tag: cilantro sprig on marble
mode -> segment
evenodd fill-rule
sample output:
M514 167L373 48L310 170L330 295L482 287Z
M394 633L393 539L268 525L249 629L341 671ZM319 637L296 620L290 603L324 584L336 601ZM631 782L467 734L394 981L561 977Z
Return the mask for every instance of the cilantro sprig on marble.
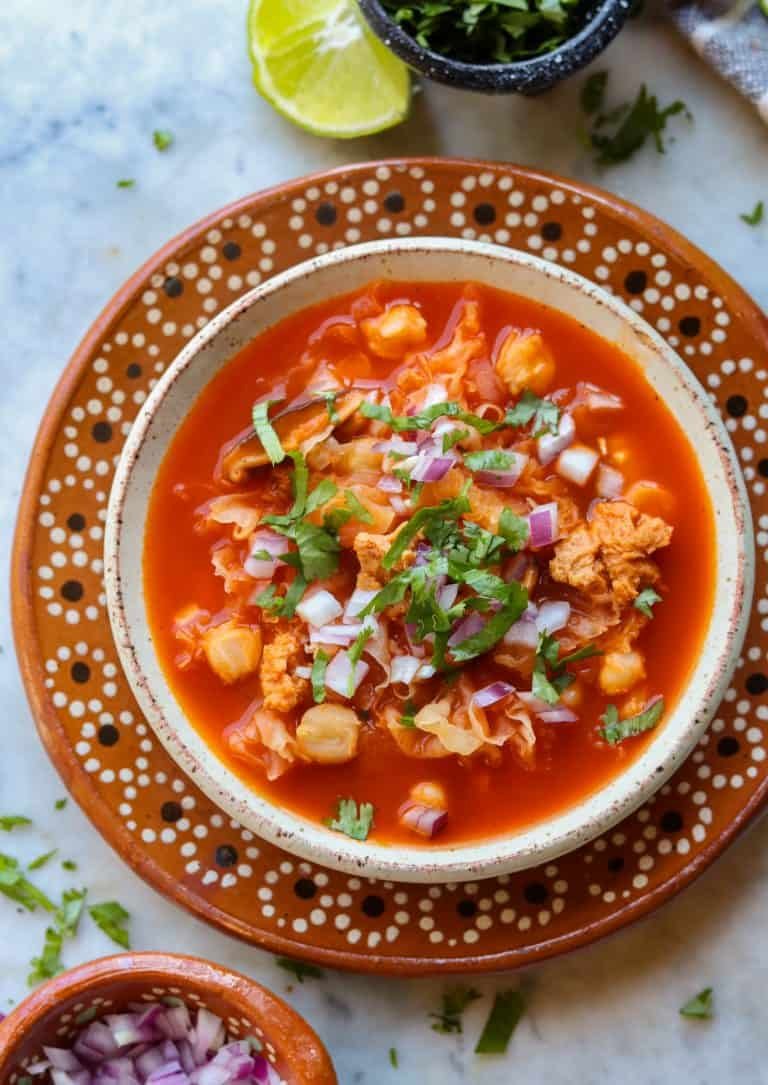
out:
M604 71L592 74L584 83L581 94L582 109L591 119L591 128L587 135L587 142L594 152L596 164L612 165L627 161L650 140L659 154L666 152L665 137L669 119L682 114L692 121L691 115L684 102L678 99L663 107L660 106L656 95L649 93L644 83L640 88L635 99L606 110L604 105L609 75Z

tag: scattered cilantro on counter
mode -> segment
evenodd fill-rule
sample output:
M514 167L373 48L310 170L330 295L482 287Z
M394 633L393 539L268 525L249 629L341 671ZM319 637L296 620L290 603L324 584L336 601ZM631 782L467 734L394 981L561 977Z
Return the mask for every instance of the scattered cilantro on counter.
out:
M34 871L40 869L50 861L57 853L59 849L51 849L49 852L42 854L28 864L28 871Z
M663 154L666 150L664 138L669 118L682 114L692 121L691 113L679 98L662 109L656 96L649 93L645 84L640 87L635 99L605 111L603 107L608 78L608 73L600 72L592 74L582 87L581 104L585 113L593 119L587 137L589 145L595 153L595 161L601 165L612 165L626 161L651 139L657 151Z
M117 902L111 901L97 904L88 908L89 914L96 924L111 940L125 949L130 949L130 938L126 925L131 915Z
M153 132L153 142L156 149L162 152L170 148L174 141L173 133L168 130L158 129Z
M324 973L320 968L310 963L286 957L278 957L274 961L279 967L293 975L300 984L304 983L305 978L324 979Z
M475 1054L505 1054L510 1040L526 1008L525 999L519 989L496 993L492 1009L475 1048Z
M136 183L134 179L121 179L116 182L116 187L120 189L129 189L134 187Z
M32 825L31 819L27 817L18 815L6 815L0 817L0 831L9 832L15 828Z
M389 1050L389 1061L391 1066L395 1069L399 1069L399 1061L397 1049L392 1046Z
M463 986L457 986L446 991L442 997L442 1006L440 1012L429 1014L434 1021L431 1027L434 1031L444 1034L461 1034L463 1030L462 1016L467 1007L482 996L477 990Z
M764 203L761 199L756 204L752 211L748 213L743 213L739 216L742 221L751 227L755 227L761 224L764 220Z
M699 1019L710 1019L713 1015L713 989L710 987L704 989L698 994L686 1002L679 1010L680 1015L688 1018Z

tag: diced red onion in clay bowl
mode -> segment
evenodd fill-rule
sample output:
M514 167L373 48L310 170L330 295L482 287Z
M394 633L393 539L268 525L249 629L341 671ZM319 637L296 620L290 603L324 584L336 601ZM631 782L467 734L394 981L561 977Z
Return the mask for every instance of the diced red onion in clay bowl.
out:
M132 953L105 958L74 969L44 984L0 1022L0 1082L4 1085L262 1085L338 1085L330 1057L315 1033L295 1011L253 980L212 963L194 958L152 953Z

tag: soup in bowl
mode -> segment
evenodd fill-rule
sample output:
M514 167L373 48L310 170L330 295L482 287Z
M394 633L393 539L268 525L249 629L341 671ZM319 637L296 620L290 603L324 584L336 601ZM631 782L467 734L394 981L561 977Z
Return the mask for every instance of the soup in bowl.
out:
M751 595L752 560L747 505L728 438L706 397L682 362L632 311L580 277L521 253L481 244L424 239L364 245L312 261L260 287L212 322L175 362L148 399L126 445L112 495L105 552L110 612L123 663L147 718L171 753L207 793L242 824L296 853L339 868L406 880L435 880L502 873L553 857L603 831L644 800L687 755L714 712L738 653Z

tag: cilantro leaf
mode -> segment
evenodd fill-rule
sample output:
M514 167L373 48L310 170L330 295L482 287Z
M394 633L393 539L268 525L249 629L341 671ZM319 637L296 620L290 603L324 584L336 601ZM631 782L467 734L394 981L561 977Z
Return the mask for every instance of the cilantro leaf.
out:
M453 663L462 663L486 652L496 644L519 618L526 609L528 602L528 593L521 585L513 581L508 586L511 590L507 603L488 620L482 630L450 648Z
M61 931L53 927L48 927L45 932L44 944L40 956L32 958L30 965L31 969L27 981L30 987L34 986L54 977L64 971L64 967L61 957L61 953L64 939Z
M652 729L657 725L664 711L665 706L663 696L659 698L645 708L641 713L623 720L620 719L616 706L612 704L608 705L601 719L604 725L602 729L602 736L606 742L613 745Z
M462 986L457 986L445 992L442 996L442 1004L440 1012L429 1014L435 1020L431 1027L434 1031L444 1034L461 1034L463 1030L462 1016L467 1007L474 1001L482 997L478 990Z
M463 491L458 497L445 500L436 506L425 506L419 509L400 529L394 541L382 560L383 567L388 570L392 568L404 553L413 539L431 522L449 519L455 520L471 508L466 493L470 484L468 482Z
M744 223L752 227L756 227L762 223L764 219L764 203L761 199L756 204L753 210L748 213L742 213L739 217Z
M713 988L707 987L685 1003L679 1010L680 1015L688 1018L699 1019L708 1019L712 1018L714 1009L713 1002Z
M117 902L110 901L91 906L88 910L91 917L97 925L111 940L125 949L130 949L130 939L126 924L131 915Z
M475 1048L476 1054L505 1054L512 1035L526 1009L525 998L519 990L510 990L496 994L492 1009Z
M554 402L539 397L529 390L525 390L515 406L508 410L503 421L504 425L520 427L533 423L532 430L533 436L537 437L547 433L557 435L560 416L560 409Z
M29 817L13 815L0 816L0 831L9 832L18 827L27 826L32 825L32 821Z
M19 866L18 860L13 857L0 853L0 893L32 912L39 907L52 914L56 912L56 907L46 895L25 877Z
M54 849L46 853L42 854L28 864L28 871L34 871L40 869L50 861L57 853L58 849Z
M649 587L644 589L639 593L634 602L633 607L649 618L654 618L652 607L657 603L662 601L662 597L653 588Z
M156 149L162 152L168 149L173 144L174 140L173 133L168 130L160 129L156 129L153 133L153 142Z
M443 434L442 441L442 452L444 454L454 447L460 441L470 436L469 431L456 428L448 431Z
M598 164L611 165L626 161L637 151L641 149L650 137L659 153L665 153L664 134L670 117L685 113L690 119L690 114L681 100L676 100L664 108L660 108L656 96L649 94L644 83L633 102L624 104L609 112L597 116L589 134L590 145L596 153L595 160ZM615 129L608 134L606 127L612 125Z
M374 817L374 806L370 803L361 803L358 810L358 803L352 798L339 799L336 817L327 820L326 825L333 830L344 834L355 840L362 841L366 840L373 825Z
M396 432L406 432L429 429L436 420L443 417L449 417L471 426L482 434L491 433L497 428L497 424L465 410L458 403L446 402L435 404L413 415L407 416L395 416L389 407L364 401L360 406L360 412L364 417L382 421Z
M280 400L265 400L253 405L252 412L253 428L273 466L279 463L287 456L269 418L269 407Z
M390 1047L389 1052L389 1058L390 1064L394 1069L398 1069L399 1065L398 1054L397 1049L393 1047Z
M353 519L363 523L373 523L373 515L351 490L347 489L344 492L344 503L336 507L326 514L323 521L323 526L328 530L336 532L345 524Z
M325 505L337 494L338 488L332 480L323 478L307 497L304 511L304 515L308 515Z
M588 115L596 114L602 107L609 75L608 71L602 70L591 74L583 84L580 95L581 109Z
M320 648L316 654L313 663L311 673L311 682L314 702L318 704L324 702L326 697L325 680L325 676L330 657Z
M415 703L410 699L405 702L403 708L403 712L400 718L400 725L404 727L415 727L415 717L417 709Z
M500 516L498 526L498 532L514 552L520 551L527 543L530 532L528 520L517 515L508 508L504 508Z
M307 582L329 577L338 568L340 545L337 537L329 531L306 520L300 520L292 533L298 549L298 556L301 571Z
M78 867L76 862L72 860L63 860L61 864L62 868L63 869L69 872L73 872L77 871Z
M55 803L54 806L57 811L63 810L66 806L68 801L66 797L58 799Z
M467 453L464 457L464 464L471 472L482 471L490 471L501 472L514 470L517 460L516 454L499 449L491 449Z
M320 968L310 963L286 957L278 957L274 961L279 967L292 974L300 984L304 983L305 978L323 979L325 974Z
M61 904L57 912L57 924L65 937L72 937L76 934L87 894L87 890L76 890L72 889L63 892Z
M136 183L134 179L121 179L116 182L116 187L120 189L129 189L134 187Z

